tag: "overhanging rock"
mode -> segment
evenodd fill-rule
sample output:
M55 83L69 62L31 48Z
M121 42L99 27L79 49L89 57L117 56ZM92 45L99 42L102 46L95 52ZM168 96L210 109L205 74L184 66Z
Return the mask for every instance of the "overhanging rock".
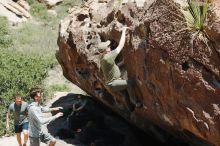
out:
M199 145L203 144L220 146L220 109L219 105L220 101L219 93L220 83L219 67L220 61L219 52L220 32L219 17L218 9L214 9L218 2L213 0L210 6L209 17L207 24L206 32L209 37L208 45L199 39L195 39L192 31L187 30L185 20L180 10L183 1L175 0L154 0L146 1L143 7L139 7L133 2L125 3L121 5L114 1L101 1L95 0L86 2L81 8L73 8L70 13L61 23L58 41L59 49L57 53L57 58L63 69L64 76L71 81L135 125L145 131L149 129L149 121L164 129L170 133L195 145ZM122 52L115 61L118 63L124 60L124 64L120 68L122 72L122 78L135 80L136 82L134 90L139 99L145 106L141 108L137 108L132 113L128 110L125 98L127 95L126 91L115 93L104 87L103 75L101 71L99 62L100 56L95 47L99 40L104 41L111 40L111 47L114 48L118 45L121 33L117 27L122 24L129 26L132 30L126 35L126 42Z

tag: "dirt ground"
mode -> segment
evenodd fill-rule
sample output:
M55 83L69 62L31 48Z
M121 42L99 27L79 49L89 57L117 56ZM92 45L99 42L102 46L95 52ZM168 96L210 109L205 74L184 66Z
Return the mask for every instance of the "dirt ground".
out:
M10 136L12 137L4 137L0 139L0 146L18 146L18 144L16 140L16 137L14 136ZM56 146L75 146L71 144L68 144L62 140L57 140L57 142ZM48 146L46 144L42 143L41 142L40 146ZM29 146L29 140L28 142L28 146Z

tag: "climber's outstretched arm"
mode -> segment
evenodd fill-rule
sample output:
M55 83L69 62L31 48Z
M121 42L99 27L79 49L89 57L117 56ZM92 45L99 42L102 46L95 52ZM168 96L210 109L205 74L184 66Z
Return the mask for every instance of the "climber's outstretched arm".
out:
M126 31L128 27L123 27L122 29L122 33L119 44L116 49L117 53L120 53L122 49L123 48L125 43L125 39Z

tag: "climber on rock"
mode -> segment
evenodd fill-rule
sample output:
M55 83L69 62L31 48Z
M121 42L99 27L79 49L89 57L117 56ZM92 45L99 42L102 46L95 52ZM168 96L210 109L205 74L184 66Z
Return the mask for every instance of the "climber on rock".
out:
M110 41L102 42L99 43L97 48L98 48L99 53L101 53L101 57L100 64L101 69L104 75L105 83L106 87L116 92L119 91L127 89L129 95L129 99L125 99L130 101L128 102L131 103L136 107L141 107L142 105L138 100L136 96L135 95L133 88L133 81L131 80L125 80L121 79L121 73L119 67L116 65L115 60L123 48L125 43L126 29L127 31L128 27L122 27L122 33L119 44L116 49L112 50L111 49L109 46L110 45ZM130 105L128 105L130 109Z

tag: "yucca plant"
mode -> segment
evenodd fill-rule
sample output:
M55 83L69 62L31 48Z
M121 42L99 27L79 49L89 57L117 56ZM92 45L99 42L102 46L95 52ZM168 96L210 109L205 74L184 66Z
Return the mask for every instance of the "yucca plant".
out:
M202 3L201 3L196 0L187 0L188 6L188 10L186 11L182 11L187 21L187 25L190 29L198 31L203 31L205 26L206 16L207 18L208 4L208 0L206 0Z
M207 34L205 30L207 17L208 8L209 4L208 5L208 0L204 0L204 2L200 2L197 0L187 0L188 6L186 9L181 9L181 13L182 12L184 16L186 21L187 27L188 30L192 31L192 38L191 42L192 46L192 54L193 52L193 43L195 39L198 39L205 43L208 49L210 49L209 44L208 46L208 41L209 39Z

